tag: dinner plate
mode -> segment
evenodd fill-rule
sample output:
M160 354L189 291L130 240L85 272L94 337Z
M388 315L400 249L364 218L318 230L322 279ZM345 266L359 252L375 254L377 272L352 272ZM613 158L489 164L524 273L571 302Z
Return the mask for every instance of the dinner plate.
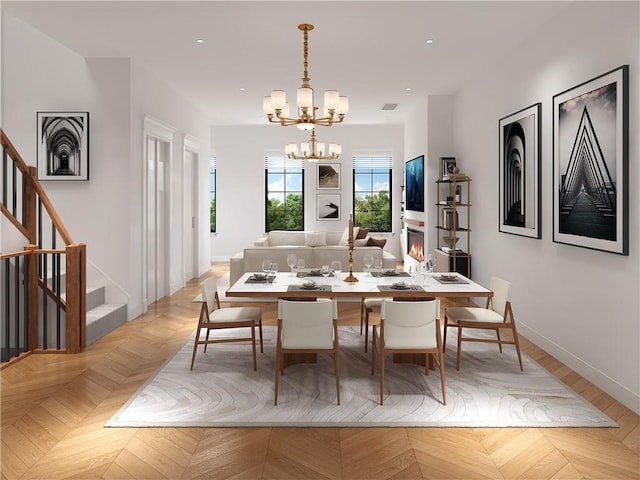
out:
M411 288L409 285L402 283L395 283L397 284L392 284L391 287L392 289L401 290L407 290Z
M382 275L387 276L398 276L399 274L400 273L394 270L389 270L384 272L383 271Z
M320 288L317 285L309 286L302 285L300 288L306 290L314 290Z
M440 278L440 280L445 281L457 281L457 277L452 275L441 275Z

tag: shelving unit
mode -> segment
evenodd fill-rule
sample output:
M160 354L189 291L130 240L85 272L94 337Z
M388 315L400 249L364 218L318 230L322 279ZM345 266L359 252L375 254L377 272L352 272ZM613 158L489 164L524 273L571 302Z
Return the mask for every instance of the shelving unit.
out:
M471 210L471 179L464 175L456 174L447 179L436 180L437 190L437 242L436 250L437 260L436 269L440 271L455 271L471 278L471 248L470 244L471 238L470 220ZM452 243L450 239L459 239Z

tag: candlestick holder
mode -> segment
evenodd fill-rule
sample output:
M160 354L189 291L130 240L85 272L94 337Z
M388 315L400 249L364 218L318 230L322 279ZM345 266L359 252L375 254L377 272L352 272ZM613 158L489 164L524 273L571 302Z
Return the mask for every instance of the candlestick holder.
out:
M349 274L344 280L345 282L350 283L354 283L359 281L353 274L353 256L354 242L352 238L348 243L349 259L348 258L349 270Z

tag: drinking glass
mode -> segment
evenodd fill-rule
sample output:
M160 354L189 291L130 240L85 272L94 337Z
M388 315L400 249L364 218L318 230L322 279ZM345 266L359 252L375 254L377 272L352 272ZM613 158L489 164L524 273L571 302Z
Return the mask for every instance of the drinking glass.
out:
M409 276L411 277L413 285L414 283L415 285L415 280L416 276L418 273L419 267L414 265L410 265L408 269Z
M364 265L367 269L369 272L369 276L371 276L371 267L373 264L373 255L369 254L365 254L364 257L363 262L364 260Z
M330 268L331 270L334 274L334 284L337 284L338 279L339 275L342 271L342 266L340 261L335 260L331 262Z
M298 272L301 272L305 267L305 260L302 258L298 258L296 264L296 265ZM301 274L301 276L304 276L304 274Z
M297 258L295 254L288 254L287 257L287 265L290 267L291 271L291 276L294 276L294 268L297 264Z
M437 261L437 258L435 254L428 254L426 264L428 273L432 274L436 265Z
M380 274L382 269L382 265L383 263L381 258L376 258L374 261L374 270L375 270Z
M262 270L266 276L270 271L271 269L272 260L268 259L264 259L262 263Z
M331 272L330 265L322 265L321 269L321 273L322 275L325 279L328 278L328 277Z
M277 263L273 262L272 261L269 274L271 277L271 283L275 283L276 276L278 269Z

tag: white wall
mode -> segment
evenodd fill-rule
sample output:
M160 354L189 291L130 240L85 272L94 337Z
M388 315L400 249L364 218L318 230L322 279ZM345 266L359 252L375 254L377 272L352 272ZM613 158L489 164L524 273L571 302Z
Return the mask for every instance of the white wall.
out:
M512 298L520 332L573 369L635 411L640 411L640 322L639 213L640 197L637 186L640 182L638 137L639 86L639 3L580 2L571 6L528 41L515 47L514 53L496 65L487 65L458 95L455 103L453 124L455 156L473 180L473 268L475 280L486 284L492 274L513 281ZM552 243L552 96L624 64L630 64L629 147L630 220L629 257ZM542 240L498 233L498 119L538 102L542 102Z
M211 254L213 260L224 260L248 247L263 234L265 227L264 209L265 189L264 158L266 150L279 150L283 152L286 143L307 141L309 136L292 127L268 125L249 127L212 126L212 143L217 160L217 233L211 235ZM343 124L321 129L316 132L318 141L342 144L343 152L338 160L341 165L341 190L323 190L322 193L341 193L341 221L317 221L315 208L316 190L316 165L308 162L305 166L305 230L343 231L346 227L352 203L352 158L355 153L381 151L392 154L394 163L392 198L394 234L376 234L376 238L388 237L385 249L399 257L400 206L400 186L402 182L404 157L403 140L403 130L401 126L355 126Z
M182 162L183 134L187 133L198 139L201 146L200 184L205 206L199 214L199 232L201 236L199 256L200 274L209 269L207 164L210 139L208 118L198 109L188 104L163 83L127 59L86 59L5 12L3 16L3 127L27 163L35 166L36 111L89 111L89 148L90 180L86 182L43 182L44 187L75 242L86 243L88 259L130 297L129 319L142 313L142 243L142 184L143 174L142 149L143 142L142 131L144 116L150 114L178 128L173 145L171 217L174 222L171 229L171 264L170 281L174 290L183 284L182 218L183 212Z

